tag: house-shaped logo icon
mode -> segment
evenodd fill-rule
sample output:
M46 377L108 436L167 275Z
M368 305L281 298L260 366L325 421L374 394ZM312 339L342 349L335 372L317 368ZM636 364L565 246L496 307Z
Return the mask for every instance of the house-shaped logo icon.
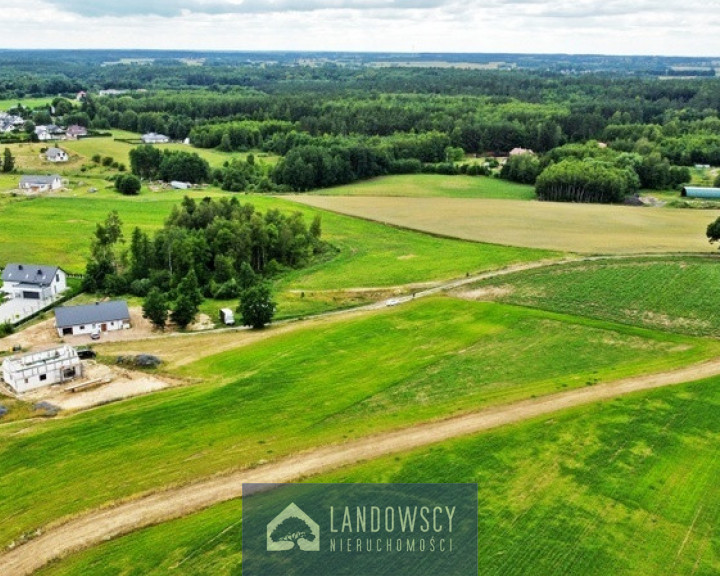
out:
M291 503L276 517L267 525L267 551L288 551L297 548L303 551L320 551L320 532L319 525L315 522L295 504Z

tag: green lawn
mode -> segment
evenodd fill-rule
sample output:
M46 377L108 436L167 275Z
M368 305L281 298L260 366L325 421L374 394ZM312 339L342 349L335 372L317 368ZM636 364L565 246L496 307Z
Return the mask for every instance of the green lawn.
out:
M96 153L104 157L109 156L129 167L129 151L140 144L133 144L116 140L116 138L135 140L139 140L140 134L116 130L112 130L113 137L86 138L73 141L61 142L62 146L74 152L89 161ZM178 150L188 152L194 152L208 161L211 167L221 167L223 163L234 158L246 158L248 153L232 153L224 152L214 149L202 149L183 144L170 143L157 145L158 149ZM257 162L273 166L280 159L274 155L256 151L254 154Z
M407 175L388 176L338 187L314 191L315 195L358 196L438 197L469 198L485 198L527 200L536 199L533 186L519 184L492 177L450 176L427 174Z
M720 343L497 304L434 297L353 319L339 319L278 334L258 342L222 352L171 370L176 374L204 383L170 390L46 422L13 422L0 427L0 516L10 520L0 523L0 545L50 521L124 497L233 468L246 467L308 448L492 405L637 374L669 369L718 354Z
M15 107L19 103L26 107L33 109L51 104L54 98L52 97L30 98L24 97L22 98L8 99L0 100L0 111L6 111Z
M716 256L704 257L678 257L659 259L608 260L578 263L516 273L498 280L481 282L478 287L496 286L501 301L569 313L690 334L720 336L720 311L714 298L720 284L720 263Z
M720 573L720 538L717 527L720 517L720 424L720 378L575 409L559 415L363 464L310 480L325 482L478 482L479 505L479 573L483 576L651 576L710 575ZM242 500L234 500L182 519L152 527L70 557L38 573L42 576L140 574L150 576L165 574L223 576L239 575L242 552Z

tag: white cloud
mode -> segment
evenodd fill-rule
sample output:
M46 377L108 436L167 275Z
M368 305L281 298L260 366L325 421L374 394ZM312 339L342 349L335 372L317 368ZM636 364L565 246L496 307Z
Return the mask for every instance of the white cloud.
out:
M241 50L334 50L385 51L537 52L720 55L720 5L694 0L658 0L492 0L477 1L441 0L125 0L118 2L83 0L3 0L3 19L14 24L4 28L0 48L49 47L86 48L118 47Z

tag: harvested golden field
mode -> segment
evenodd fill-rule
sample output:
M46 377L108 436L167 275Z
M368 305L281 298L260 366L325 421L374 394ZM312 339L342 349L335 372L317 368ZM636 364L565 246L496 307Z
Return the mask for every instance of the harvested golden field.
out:
M489 243L585 253L710 252L716 249L708 243L705 234L706 226L720 215L719 210L683 210L679 209L520 201L493 199L441 198L333 197L324 196L294 195L291 199L304 204L345 214L436 234Z

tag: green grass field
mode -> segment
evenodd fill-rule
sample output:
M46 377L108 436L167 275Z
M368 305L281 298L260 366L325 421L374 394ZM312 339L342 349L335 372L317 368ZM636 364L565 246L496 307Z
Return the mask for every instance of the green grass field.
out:
M387 176L339 187L315 191L312 195L347 196L378 196L423 197L475 198L483 198L529 200L535 199L534 187L527 185L523 185L491 177L449 176L425 174L409 175Z
M300 271L290 273L284 282L285 286L311 290L339 289L360 286L388 286L448 278L475 271L499 267L512 263L556 256L550 252L503 247L436 238L419 233L399 230L374 223L323 212L323 237L341 251L331 260ZM56 263L74 272L81 272L84 268L96 223L103 221L110 210L117 210L125 226L125 232L128 237L136 225L148 231L159 228L171 210L186 194L196 197L229 195L215 189L196 191L166 191L142 194L136 197L126 197L105 189L93 194L78 192L59 197L5 199L0 205L0 263L19 260ZM263 212L270 208L304 212L308 224L317 211L280 199L263 196L238 195L240 202L250 202Z
M475 286L481 288L495 287L500 301L666 330L699 335L720 336L720 312L713 297L720 284L720 268L717 256L712 257L614 260L576 263L516 273L497 281L484 281ZM466 291L472 296L473 286Z
M30 98L25 97L21 98L0 100L0 111L6 111L18 105L16 104L21 104L25 107L34 108L46 106L52 103L53 97Z
M720 516L720 421L716 416L720 406L720 379L715 379L619 399L477 436L445 443L403 455L376 460L310 480L326 482L478 482L479 505L479 574L486 576L608 576L649 576L708 575L720 573L720 552L717 527ZM239 575L242 552L242 500L233 500L188 517L134 533L69 558L39 572L41 576L139 574L151 576L165 574L223 576Z
M11 422L0 427L0 459L4 468L0 481L0 516L13 520L0 524L0 544L7 543L47 522L135 494L233 468L246 467L308 448L492 405L642 373L669 369L718 354L719 343L498 304L466 302L450 298L434 298L380 311L360 318L329 321L320 329L312 324L252 344L231 349L170 370L174 374L204 383L174 389L49 421Z
M129 151L140 144L133 144L117 140L115 138L136 140L140 139L140 134L116 130L112 130L113 136L109 137L86 138L73 141L62 142L62 146L74 152L88 161L96 154L113 157L116 161L124 163L129 167ZM160 150L178 150L188 152L194 152L208 161L211 167L220 167L225 162L235 158L246 158L248 153L232 153L224 152L214 149L202 149L183 144L170 143L156 145ZM272 166L277 163L279 157L261 152L254 153L257 162Z

